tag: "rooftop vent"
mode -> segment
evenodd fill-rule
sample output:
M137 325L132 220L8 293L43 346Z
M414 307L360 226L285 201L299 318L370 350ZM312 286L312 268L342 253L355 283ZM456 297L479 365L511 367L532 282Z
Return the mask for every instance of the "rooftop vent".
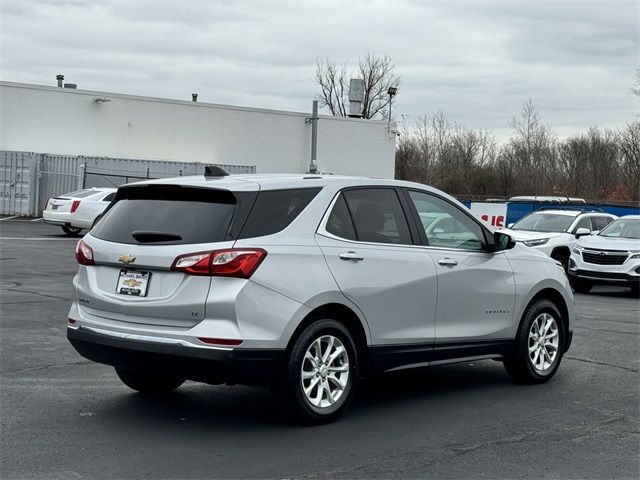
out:
M198 96L198 94L196 93L192 93L192 100L193 102L197 102Z
M73 83L65 83L64 86L64 88L73 89L77 89L77 84Z
M56 74L57 86L57 87L61 88L63 87L64 75L60 74L58 74L57 76Z

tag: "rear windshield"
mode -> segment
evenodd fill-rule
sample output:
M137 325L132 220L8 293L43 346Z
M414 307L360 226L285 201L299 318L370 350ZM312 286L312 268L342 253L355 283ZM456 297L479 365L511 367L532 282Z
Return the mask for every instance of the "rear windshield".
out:
M143 189L122 189L117 196L117 201L104 215L91 231L92 236L112 242L134 244L142 243L163 244L184 244L217 242L229 239L230 226L236 209L237 198L230 192L207 189L157 188Z
M112 242L134 244L177 244L208 243L269 235L282 231L301 213L321 189L317 188L292 189L256 192L232 192L223 190L188 188L176 186L125 187L118 191L115 201L91 231L92 236Z
M76 191L62 195L61 197L82 198L89 196L93 194L98 193L98 191L91 189L84 189L86 190L82 190Z

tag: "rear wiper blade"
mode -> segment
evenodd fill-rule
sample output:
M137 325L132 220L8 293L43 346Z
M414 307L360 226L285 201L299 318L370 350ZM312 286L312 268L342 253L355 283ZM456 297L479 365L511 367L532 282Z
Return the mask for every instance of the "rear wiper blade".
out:
M148 231L138 230L131 233L131 236L141 243L147 243L168 241L181 240L182 236L176 233L156 231Z

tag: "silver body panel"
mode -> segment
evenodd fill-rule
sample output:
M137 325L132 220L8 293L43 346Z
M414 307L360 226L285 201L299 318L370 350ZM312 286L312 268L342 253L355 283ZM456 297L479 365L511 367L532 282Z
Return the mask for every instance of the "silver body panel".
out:
M368 346L375 346L513 339L526 306L539 291L550 288L560 293L566 301L571 318L573 314L573 296L564 272L547 255L519 245L510 250L493 253L412 245L379 244L351 241L335 237L324 230L324 221L337 194L344 188L358 186L384 186L412 188L439 195L462 209L466 208L448 195L426 186L408 182L344 177L319 177L246 175L205 180L201 176L143 182L174 184L239 191L275 190L284 188L323 187L320 192L288 227L273 235L210 244L168 245L157 246L112 243L87 234L83 240L93 249L97 265L81 266L74 280L75 298L69 314L76 326L123 335L174 340L203 349L198 337L241 339L243 344L234 348L281 350L287 348L296 329L314 309L332 304L339 304L351 310L361 323ZM262 248L269 253L250 279L192 276L168 270L174 259L183 254L231 247ZM130 297L114 293L118 274L123 267L151 271L148 296ZM134 264L124 266L118 259L124 255L136 257ZM362 260L340 258L341 253L355 252ZM440 265L440 260L455 259L456 265Z

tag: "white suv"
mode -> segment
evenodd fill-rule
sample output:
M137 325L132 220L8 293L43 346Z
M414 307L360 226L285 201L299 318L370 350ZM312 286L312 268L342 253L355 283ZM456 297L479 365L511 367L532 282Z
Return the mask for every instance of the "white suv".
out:
M589 292L593 285L602 284L630 287L635 296L639 295L640 287L640 215L630 215L619 218L610 224L597 235L582 237L573 248L569 263L569 279L574 289L578 292L585 293Z
M288 412L308 421L323 422L338 416L353 396L358 377L398 369L474 359L500 359L513 379L527 383L543 383L553 376L572 340L573 295L565 274L553 260L537 251L515 244L507 234L489 232L460 202L433 188L410 182L329 176L245 176L168 178L123 186L99 222L77 245L76 257L81 267L73 282L76 294L68 316L68 338L82 356L114 367L121 380L136 391L157 393L170 392L188 379L212 384L227 383L266 384L272 386ZM431 230L429 217L439 221Z
M601 230L618 217L616 215L586 210L562 209L549 209L543 208L527 215L508 228L500 230L510 235L517 241L543 252L561 263L567 272L571 249L578 238Z

